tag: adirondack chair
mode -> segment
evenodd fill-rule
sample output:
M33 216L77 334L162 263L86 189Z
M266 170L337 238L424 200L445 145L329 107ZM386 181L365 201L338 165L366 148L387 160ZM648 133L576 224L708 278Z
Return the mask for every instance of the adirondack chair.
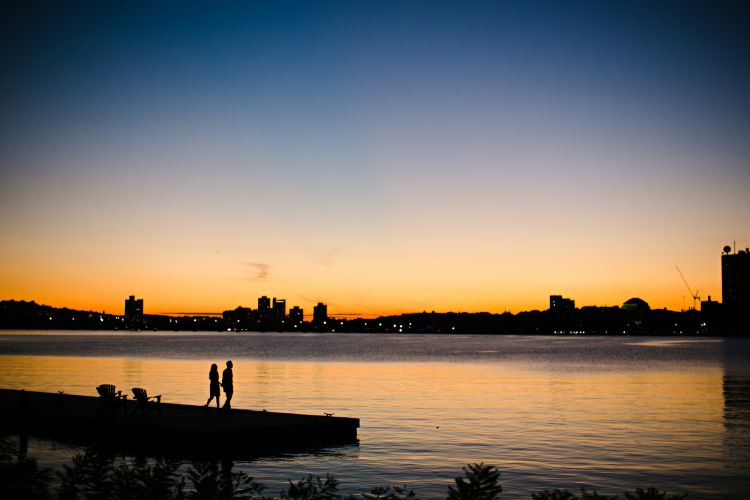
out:
M123 401L123 409L125 409L125 400L127 399L127 395L123 395L121 391L115 391L116 387L111 384L101 384L95 388L100 397L100 411L103 412L109 411L116 412L119 406L119 402Z
M140 388L132 388L132 391L137 404L132 414L134 414L140 409L143 414L150 412L155 405L157 414L161 415L160 406L161 395L152 396L148 396L146 389Z

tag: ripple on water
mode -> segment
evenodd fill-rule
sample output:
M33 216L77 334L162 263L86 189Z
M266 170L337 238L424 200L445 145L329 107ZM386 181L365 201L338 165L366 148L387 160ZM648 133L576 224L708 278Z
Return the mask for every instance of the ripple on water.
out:
M361 418L360 445L239 461L237 467L269 485L274 495L291 480L310 474L334 473L352 493L356 485L410 484L424 498L445 498L445 490L466 463L483 461L500 467L506 498L528 498L528 492L545 488L595 486L601 493L618 493L647 483L700 498L750 491L747 473L748 426L750 419L749 343L742 339L672 339L455 336L418 336L231 334L76 334L0 333L0 386L93 395L93 386L106 381L121 387L144 386L165 396L165 400L192 404L206 402L208 365L231 356L235 364L237 407L320 414L325 411ZM79 447L33 439L29 449L44 463L59 468Z

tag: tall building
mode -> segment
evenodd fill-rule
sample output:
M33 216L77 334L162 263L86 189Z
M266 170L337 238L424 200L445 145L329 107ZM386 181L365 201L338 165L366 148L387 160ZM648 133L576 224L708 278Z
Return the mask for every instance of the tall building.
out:
M260 320L265 320L269 319L271 310L270 307L271 301L267 296L263 296L258 299L258 316Z
M321 326L326 323L328 319L327 312L327 305L319 302L314 308L313 313L313 323L319 326Z
M285 299L276 299L274 296L273 301L273 316L274 320L279 321L283 321L286 315L286 303Z
M733 253L731 247L725 246L721 261L722 263L722 300L724 307L733 313L738 313L750 311L750 249L741 250L737 252Z
M130 295L128 299L125 300L124 316L127 323L132 326L139 326L143 321L143 316L144 310L143 303L143 299L136 299L134 295Z
M303 309L298 306L295 306L290 309L289 314L289 319L291 323L297 325L302 324L304 315L303 314Z
M565 298L560 295L550 295L550 301L549 310L552 311L575 310L575 301L569 298Z

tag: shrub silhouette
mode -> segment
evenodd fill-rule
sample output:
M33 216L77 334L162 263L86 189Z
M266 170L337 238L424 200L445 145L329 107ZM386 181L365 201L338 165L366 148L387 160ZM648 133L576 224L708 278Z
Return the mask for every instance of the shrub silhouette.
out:
M315 475L310 475L294 484L290 479L288 489L281 492L281 499L310 500L336 500L342 498L338 493L339 481L328 473L324 479Z
M370 490L370 492L362 493L362 497L369 500L399 500L411 498L417 499L414 490L408 490L406 484L402 487L395 486L391 487L377 487Z
M35 459L26 457L16 453L15 448L10 441L4 438L0 438L0 498L7 500L25 499L32 500L49 498L49 470L39 468Z
M568 490L553 489L552 491L546 490L536 493L532 493L531 496L533 500L577 500L576 496Z
M450 486L448 490L448 500L495 500L502 491L502 487L499 483L500 472L493 466L482 463L477 464L469 464L463 468L465 478L459 477L455 479L456 487Z
M555 489L551 491L547 490L531 494L532 500L617 500L617 495L611 496L598 494L596 491L589 492L584 488L582 488L580 496L577 496L568 490Z
M683 500L688 494L669 494L665 491L661 492L655 487L650 487L646 489L638 488L633 492L626 492L624 497L628 500Z
M240 500L256 498L261 494L265 487L248 476L243 472L232 472L233 464L229 462L222 463L221 474L217 462L193 462L191 468L187 471L186 475L194 491L190 492L187 498L191 500Z
M551 491L547 490L531 494L532 500L617 500L617 495L611 496L598 494L596 491L589 492L583 487L580 497L575 495L568 490L564 490L556 489ZM686 498L688 494L669 494L665 491L660 491L652 486L646 489L638 488L633 492L625 492L625 500L682 500Z
M181 500L185 498L183 491L185 478L177 475L178 462L166 460L157 460L152 466L142 462L134 465L122 464L115 466L113 457L89 449L84 454L73 457L72 466L64 465L63 472L58 472L61 482L58 492L60 500Z
M113 457L89 448L84 454L73 457L70 465L63 465L63 472L58 472L60 484L56 491L59 500L270 500L274 499L305 500L350 500L354 499L387 500L417 499L416 493L405 486L380 486L356 495L343 495L339 493L339 481L329 473L324 477L310 475L296 482L289 481L289 486L280 492L280 497L262 495L265 487L243 472L233 472L233 462L192 462L184 474L178 471L179 462L161 459L149 464L144 461L116 463ZM0 438L0 498L10 500L24 499L39 500L50 498L48 470L40 470L35 460L17 455L8 441ZM475 463L463 467L464 477L455 477L455 486L448 486L447 500L496 500L502 491L499 481L500 473L495 466ZM565 489L545 490L531 494L532 500L616 500L617 496L602 495L582 489L579 496ZM671 494L653 487L623 493L626 500L683 500L687 494Z

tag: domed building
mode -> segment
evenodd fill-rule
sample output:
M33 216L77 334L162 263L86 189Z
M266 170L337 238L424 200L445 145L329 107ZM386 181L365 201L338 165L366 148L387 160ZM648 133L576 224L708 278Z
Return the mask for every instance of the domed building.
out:
M622 309L630 311L647 311L651 309L648 303L642 299L635 297L630 299L623 303Z

